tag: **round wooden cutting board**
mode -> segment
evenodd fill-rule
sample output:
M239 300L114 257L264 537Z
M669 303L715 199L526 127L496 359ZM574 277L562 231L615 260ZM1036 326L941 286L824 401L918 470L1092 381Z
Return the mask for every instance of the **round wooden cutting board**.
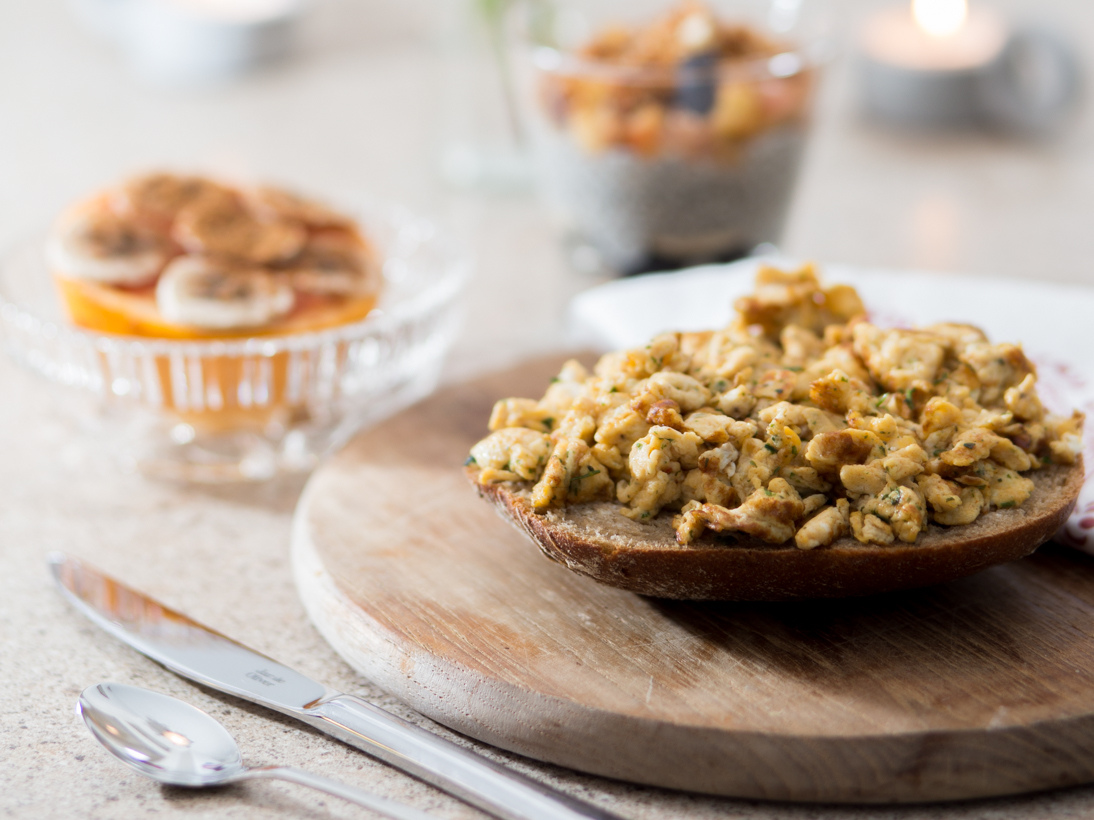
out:
M300 504L294 531L295 574L304 603L323 636L362 674L434 720L502 748L579 770L646 784L734 796L805 801L909 802L1015 793L1094 781L1094 558L1049 547L1030 558L935 588L861 599L774 604L694 603L649 599L599 584L553 563L477 495L460 468L471 445L484 434L491 406L501 396L539 396L561 361L554 358L447 390L361 434L313 476Z

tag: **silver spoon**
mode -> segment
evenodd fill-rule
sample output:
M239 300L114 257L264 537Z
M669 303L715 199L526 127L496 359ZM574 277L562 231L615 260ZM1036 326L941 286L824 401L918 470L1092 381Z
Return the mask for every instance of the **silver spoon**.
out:
M427 814L349 786L295 768L274 766L249 768L243 764L238 745L222 724L210 715L178 699L142 688L115 683L102 683L83 690L76 709L94 736L117 758L142 774L161 782L184 787L212 787L254 778L280 779L315 789L360 805L397 820L431 820Z

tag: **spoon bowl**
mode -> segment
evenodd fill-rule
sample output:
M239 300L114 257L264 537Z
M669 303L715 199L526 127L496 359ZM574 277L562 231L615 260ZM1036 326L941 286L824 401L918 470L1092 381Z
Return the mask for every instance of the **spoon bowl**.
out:
M310 787L356 803L397 820L428 820L428 815L400 804L295 768L277 766L250 768L244 765L238 745L222 724L206 712L170 696L141 688L117 683L102 683L86 688L78 698L77 711L96 739L121 761L142 774L163 783L187 787L212 787L251 778L281 779Z
M114 683L103 683L83 690L76 708L91 732L112 754L146 776L169 784L192 787L214 786L225 783L245 770L238 744L218 720L193 706L170 696L137 687Z

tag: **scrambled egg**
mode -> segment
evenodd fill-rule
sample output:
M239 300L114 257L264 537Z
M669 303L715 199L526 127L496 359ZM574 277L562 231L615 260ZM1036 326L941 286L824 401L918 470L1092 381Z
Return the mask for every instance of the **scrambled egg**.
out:
M750 535L775 545L793 540L799 549L822 547L846 535L871 544L913 543L930 521L947 526L968 524L987 511L1019 506L1030 496L1034 483L1024 474L1052 463L1073 464L1080 456L1083 415L1047 416L1036 392L1036 372L1019 345L991 342L974 326L944 323L916 330L883 329L868 322L858 293L846 285L822 289L811 267L794 272L765 268L758 272L756 294L737 300L737 319L723 331L660 334L646 348L606 354L590 373L576 361L567 362L541 400L514 398L497 402L490 420L491 434L470 450L481 483L530 481L535 510L597 500L617 500L621 514L641 522L672 512L677 541L687 545L707 530Z

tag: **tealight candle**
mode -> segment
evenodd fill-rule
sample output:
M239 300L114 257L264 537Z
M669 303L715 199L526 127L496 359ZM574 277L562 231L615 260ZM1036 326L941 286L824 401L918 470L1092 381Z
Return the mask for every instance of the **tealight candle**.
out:
M128 0L121 38L131 63L142 77L155 83L178 84L198 83L230 77L256 65L272 61L286 54L290 47L292 28L300 12L300 0Z
M1009 33L1002 19L990 9L980 6L968 7L966 0L914 0L910 4L883 8L868 19L862 29L859 43L862 62L862 82L866 106L870 113L881 119L899 124L935 127L972 125L979 120L978 84L1003 52Z

